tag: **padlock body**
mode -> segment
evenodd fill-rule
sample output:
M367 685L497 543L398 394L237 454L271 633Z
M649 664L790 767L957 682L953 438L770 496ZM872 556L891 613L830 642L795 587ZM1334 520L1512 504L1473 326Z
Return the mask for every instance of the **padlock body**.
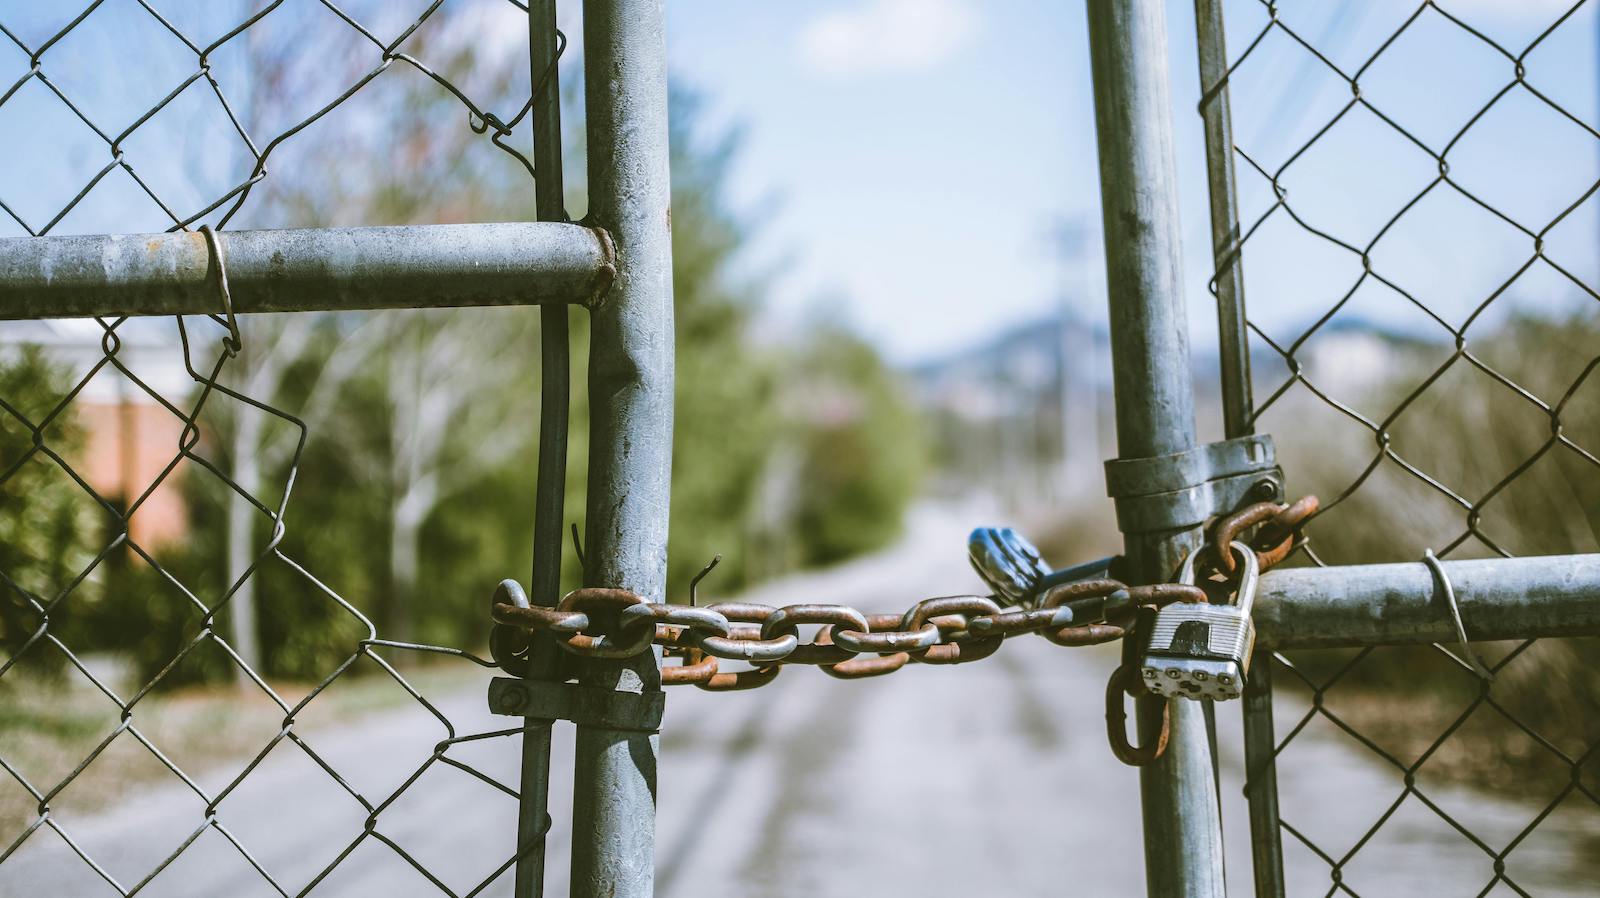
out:
M1241 695L1255 636L1254 625L1248 614L1238 607L1182 603L1167 606L1159 612L1151 631L1150 642L1142 666L1141 675L1148 690L1159 695L1216 700L1234 699Z

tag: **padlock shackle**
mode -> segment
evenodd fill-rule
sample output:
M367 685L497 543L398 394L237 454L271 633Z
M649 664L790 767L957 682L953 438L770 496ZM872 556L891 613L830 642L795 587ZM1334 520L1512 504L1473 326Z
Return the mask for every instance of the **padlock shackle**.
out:
M1238 557L1240 562L1240 573L1239 584L1235 592L1235 603L1247 617L1252 611L1260 574L1259 565L1255 552L1246 544L1236 540L1229 544L1229 550ZM1199 548L1186 555L1179 572L1178 583L1184 585L1196 585L1196 560L1203 553Z

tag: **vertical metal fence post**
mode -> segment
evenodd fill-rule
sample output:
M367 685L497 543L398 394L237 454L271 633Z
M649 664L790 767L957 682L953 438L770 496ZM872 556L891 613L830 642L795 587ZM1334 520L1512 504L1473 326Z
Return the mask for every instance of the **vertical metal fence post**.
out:
M1222 0L1195 0L1199 72L1202 95L1200 110L1204 125L1215 277L1213 284L1217 300L1221 393L1226 438L1245 436L1254 433L1248 333L1245 311L1243 273L1240 257L1240 232L1230 99L1227 82L1228 66L1224 30Z
M531 603L553 608L559 600L562 557L570 387L568 308L564 305L546 305L541 308L541 380L539 448L535 510ZM556 0L529 0L529 31L536 216L539 221L565 220L557 59ZM547 835L549 827L548 804L552 719L525 718L522 748L518 836L519 860L515 869L515 898L539 898L543 893ZM551 681L558 679L558 650L549 634L535 634L529 678Z
M1181 276L1178 215L1163 0L1090 0L1088 14L1102 197L1119 458L1147 458L1185 451L1195 446L1193 396ZM1203 709L1198 702L1171 699L1171 738L1163 759L1141 770L1147 890L1151 896L1223 896L1224 887L1219 808ZM1125 548L1134 575L1145 583L1169 578L1183 554L1199 544L1199 528L1126 535Z
M1240 241L1240 228L1228 78L1229 70L1221 0L1195 0L1197 50L1202 97L1200 105L1205 135L1219 337L1221 393L1226 438L1254 434L1252 387ZM1258 898L1284 895L1283 865L1275 764L1276 739L1273 720L1271 651L1262 650L1254 657L1243 700L1244 749L1255 891Z
M589 585L627 588L651 601L664 601L673 421L673 318L664 0L586 0L584 28L590 220L612 234L617 258L616 279L607 297L592 313L589 388L591 410L585 582ZM572 865L573 898L648 898L653 888L654 811L658 735L581 725L577 728ZM588 663L582 677L587 686L638 693L660 690L659 649L627 660Z

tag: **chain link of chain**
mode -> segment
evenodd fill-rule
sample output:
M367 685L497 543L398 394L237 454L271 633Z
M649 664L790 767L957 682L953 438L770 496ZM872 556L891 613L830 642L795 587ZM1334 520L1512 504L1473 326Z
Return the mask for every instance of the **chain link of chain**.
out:
M1060 646L1083 646L1125 639L1133 629L1140 609L1157 609L1174 602L1208 602L1205 589L1173 583L1134 586L1103 577L1055 586L1027 605L1005 608L990 596L956 595L923 599L899 614L867 613L842 603L801 603L781 607L733 601L704 607L650 602L627 590L589 587L572 591L554 608L530 607L513 582L503 584L491 607L497 633L490 645L496 661L513 673L525 667L530 633L544 632L565 651L581 657L618 659L638 655L658 644L680 662L662 668L662 683L720 691L754 688L772 682L786 665L810 665L840 679L861 679L894 673L909 664L962 664L990 657L1008 637L1034 632ZM1317 499L1308 496L1290 506L1260 503L1214 521L1207 545L1230 541L1254 526L1259 530L1247 543L1257 551L1263 568L1275 565L1305 541L1300 529L1317 510ZM1139 678L1114 675L1113 697L1139 694ZM1233 559L1209 561L1209 569L1226 577ZM721 670L721 660L747 662L752 668L734 671ZM801 626L818 626L810 642L802 640Z
M571 592L554 608L529 607L519 590L503 585L491 610L497 633L490 641L493 657L512 673L523 667L532 632L545 632L566 652L589 658L631 658L658 644L682 662L662 669L662 682L721 691L766 685L787 665L811 665L844 680L891 674L913 661L925 664L964 664L991 656L1007 637L1036 632L1057 645L1076 646L1112 641L1126 634L1122 624L1138 606L1207 601L1203 590L1171 584L1132 587L1113 579L1098 579L1058 586L1040 597L1036 607L1005 610L991 597L970 594L922 599L900 614L869 614L843 604L805 603L779 607L735 601L703 607L648 602L626 590L587 587ZM721 671L718 659L748 662L753 670ZM810 642L801 639L800 626L819 626Z

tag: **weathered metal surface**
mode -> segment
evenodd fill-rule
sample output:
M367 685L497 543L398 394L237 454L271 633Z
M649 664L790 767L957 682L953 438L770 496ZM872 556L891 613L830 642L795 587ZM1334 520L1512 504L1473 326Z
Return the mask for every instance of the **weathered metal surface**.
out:
M979 660L995 652L1006 637L1034 632L1061 646L1088 645L1120 637L1125 628L1105 620L1125 620L1141 607L1156 608L1176 602L1206 602L1206 592L1190 585L1163 583L1131 587L1116 579L1096 579L1065 584L1048 590L1036 608L1006 611L991 597L967 595L937 597L918 601L901 614L865 613L849 606L826 603L802 603L779 607L743 601L702 607L645 602L628 589L582 588L569 593L555 609L529 606L514 583L503 583L490 610L495 623L525 631L523 645L542 636L585 660L641 657L658 645L686 659L663 673L662 682L714 688L749 688L771 681L782 664L815 665L844 679L887 674L913 661L925 664L956 664ZM716 658L750 662L761 671L718 671ZM800 626L819 626L811 643L801 639ZM495 658L503 661L507 652L496 649Z
M696 650L684 654L683 663L676 665L662 665L662 685L700 685L711 681L718 673L719 664L717 659Z
M904 651L889 654L860 656L837 664L821 666L822 670L830 676L844 680L871 678L896 672L910 662L910 655ZM903 615L879 614L866 614L869 631L879 631L899 628ZM833 626L823 626L814 639L817 645L831 645Z
M1266 501L1280 499L1284 483L1270 436L1249 436L1197 446L1181 452L1152 457L1115 459L1105 462L1107 492L1115 501L1118 526L1124 532L1166 530L1191 527L1252 499Z
M1166 56L1165 8L1152 0L1094 0L1088 4L1113 354L1113 384L1116 401L1119 458L1145 458L1184 452L1195 446L1193 401L1179 243L1179 229Z
M904 630L897 627L887 630L866 632L846 630L835 627L831 632L831 638L834 644L858 653L877 653L884 654L902 652L913 652L930 648L939 642L941 634L937 625L926 621L915 630Z
M1276 465L1275 447L1270 436L1252 435L1196 446L1184 451L1155 457L1116 459L1105 462L1107 494L1112 497L1170 492L1192 488L1196 484L1219 476L1270 470Z
M1076 564L1049 573L1040 580L1036 590L1041 594L1053 587L1079 581L1113 576L1112 571L1113 565L1121 560L1119 556L1110 556Z
M562 303L587 304L603 294L612 277L611 247L603 232L577 224L536 222L222 232L217 235L225 256L233 309L237 313L355 310ZM197 232L159 234L0 238L0 320L222 313L217 267L205 236Z
M528 630L542 630L558 634L578 633L587 629L592 625L587 613L575 611L565 611L544 607L521 607L505 604L496 604L492 610L492 619L497 623L522 627Z
M590 222L612 235L616 251L616 280L606 299L593 310L589 370L590 425L585 585L627 589L652 602L662 601L665 588L673 436L674 349L665 0L585 0L583 21ZM596 726L577 727L571 886L573 898L647 898L653 893L657 736ZM658 650L619 660L584 659L581 676L585 686L643 694L661 689Z
M968 560L974 570L997 597L1011 604L1027 604L1038 592L1044 579L1051 573L1036 546L1011 527L978 527L968 536Z
M1260 571L1254 550L1242 542L1233 541L1220 553L1234 556L1241 568L1233 602L1216 602L1174 604L1160 611L1149 629L1149 645L1140 663L1146 688L1159 695L1210 701L1230 700L1241 696L1254 642L1254 628L1251 618ZM1198 556L1216 554L1219 548L1208 543L1209 551L1192 553L1186 558L1177 578L1182 585L1196 585Z
M491 682L488 694L489 708L495 714L547 720L567 720L582 726L594 726L651 733L659 730L664 712L665 694L659 691L639 694L599 690L568 683L506 678L496 678Z
M1154 727L1140 726L1145 742L1136 745L1129 738L1127 732L1127 712L1125 706L1127 691L1140 685L1138 667L1120 666L1106 683L1106 721L1108 741L1115 757L1125 764L1142 768L1153 765L1165 753L1170 737L1170 718L1172 707L1170 703L1160 702L1150 707L1159 708L1160 722Z
M1399 644L1454 643L1457 638L1450 611L1432 571L1421 561L1405 563L1278 570L1262 576L1255 612L1259 644L1265 648L1320 648ZM1452 586L1467 637L1475 641L1600 634L1600 554L1446 561L1441 565Z
M629 590L593 587L586 587L574 591L563 597L557 611L586 613L593 619L604 623L593 633L581 631L556 636L556 641L563 649L590 659L625 659L648 652L655 635L655 628L647 622L641 622L631 627L621 626L620 611L645 604L643 598Z
M1255 892L1258 898L1282 897L1285 892L1276 771L1277 736L1274 727L1272 700L1272 663L1269 650L1258 649L1245 686L1242 709L1246 773L1245 794L1248 810Z
M1092 0L1087 4L1103 217L1119 459L1141 459L1184 453L1196 446L1193 399L1182 278L1164 3L1159 0ZM1168 710L1170 737L1162 759L1141 768L1146 880L1150 896L1220 896L1224 895L1220 817L1203 709L1197 702L1179 702ZM1125 544L1131 577L1144 584L1166 580L1184 554L1199 545L1198 526L1155 533L1128 533ZM1140 744L1153 744L1160 731L1160 720L1140 714Z
M855 609L844 606L821 604L799 604L778 609L762 623L761 636L767 639L780 635L797 635L799 626L805 624L836 626L859 631L870 631L870 624L865 615ZM786 663L829 665L848 661L856 655L843 647L815 642L810 644L799 645L784 659Z
M1226 81L1228 65L1221 0L1195 0L1199 74L1202 93L1200 111L1204 125L1214 277L1212 285L1217 305L1221 391L1225 436L1230 439L1250 435L1255 429L1242 260L1240 256L1240 220L1235 167L1230 95Z
M540 311L540 410L533 541L532 604L549 613L560 597L570 398L570 358L568 310L564 304L545 304ZM565 222L558 60L564 43L557 28L555 0L530 0L528 25L535 190L536 217L543 222ZM520 857L515 874L515 898L539 898L544 892L545 843L543 832L547 818L552 724L548 719L527 718L523 735L518 837ZM527 675L536 681L556 681L558 662L551 637L534 634Z
M1217 547L1230 545L1251 528L1260 527L1249 542L1260 568L1266 570L1286 559L1305 539L1302 529L1318 511L1321 504L1315 495L1307 495L1288 505L1271 502L1261 502L1246 506L1233 513L1216 518L1208 527L1208 538L1202 561L1228 577L1234 575L1237 565L1231 553L1219 552Z
M999 634L984 636L970 633L968 620L969 616L998 615L1001 609L993 600L979 596L949 596L922 600L907 611L902 627L913 631L927 623L934 623L940 632L942 642L922 652L912 654L915 661L926 664L957 664L980 660L992 654L999 648L1005 636Z

